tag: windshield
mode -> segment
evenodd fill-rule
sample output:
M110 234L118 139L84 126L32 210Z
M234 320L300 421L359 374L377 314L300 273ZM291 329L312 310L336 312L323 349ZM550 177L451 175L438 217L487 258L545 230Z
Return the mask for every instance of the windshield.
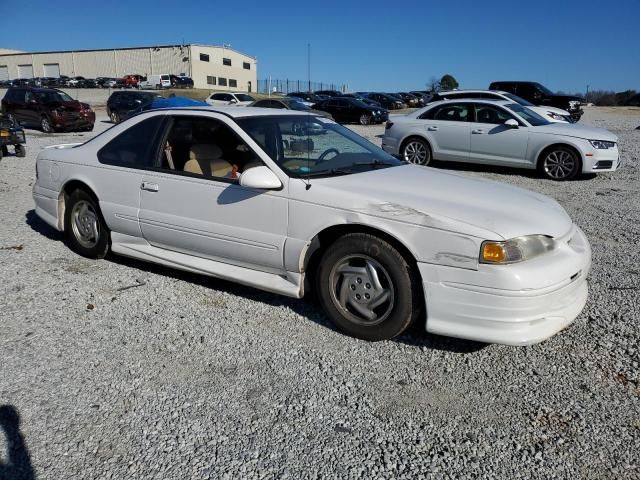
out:
M291 177L300 178L323 177L350 174L402 165L403 162L391 156L378 147L346 128L325 118L312 115L304 116L286 115L288 116L266 116L243 118L237 120L238 125Z
M51 103L71 102L75 100L65 93L60 91L49 91L45 92L35 92L35 94L39 100L46 104Z
M252 96L245 94L235 94L235 95L238 100L238 101L245 102L250 102L255 101L255 97L254 99Z
M547 125L551 123L538 114L532 110L524 106L517 104L509 104L505 106L520 116L533 126Z
M534 106L533 104L522 98L514 94L510 93L503 93L504 96L519 104L523 106Z
M552 96L555 94L548 89L541 84L537 83L533 84L545 94L545 95Z

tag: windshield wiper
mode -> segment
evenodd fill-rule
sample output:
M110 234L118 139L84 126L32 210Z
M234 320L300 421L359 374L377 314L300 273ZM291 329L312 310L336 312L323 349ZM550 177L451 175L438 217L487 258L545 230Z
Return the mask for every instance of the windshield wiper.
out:
M378 166L396 166L397 164L385 161L377 160L372 160L374 161L369 161L355 162L350 165L353 166L373 166L374 168Z
M302 178L310 178L318 176L339 175L351 174L353 171L348 169L340 168L333 168L331 169L327 169L314 171L306 174L301 175Z

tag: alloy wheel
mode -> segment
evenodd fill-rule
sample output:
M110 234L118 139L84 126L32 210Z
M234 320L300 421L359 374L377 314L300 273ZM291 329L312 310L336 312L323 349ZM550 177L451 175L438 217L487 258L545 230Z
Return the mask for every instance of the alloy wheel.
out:
M71 214L71 222L73 234L80 245L86 248L92 248L96 246L99 240L100 230L98 216L92 205L88 201L81 200L74 204Z
M41 128L43 132L47 133L51 133L53 130L49 121L47 117L42 117L41 124Z
M365 255L350 255L343 258L334 265L329 276L331 299L337 309L353 323L370 326L381 323L389 316L394 307L395 292L391 277L384 267L374 259Z
M419 165L427 165L430 160L430 152L427 146L422 142L418 140L411 140L405 147L403 156L405 161Z
M569 178L573 173L576 167L576 159L572 154L564 150L553 150L545 158L543 162L543 169L547 176L553 179L558 180Z
M360 124L364 126L365 125L369 125L371 121L371 116L370 116L366 114L362 114L360 118Z

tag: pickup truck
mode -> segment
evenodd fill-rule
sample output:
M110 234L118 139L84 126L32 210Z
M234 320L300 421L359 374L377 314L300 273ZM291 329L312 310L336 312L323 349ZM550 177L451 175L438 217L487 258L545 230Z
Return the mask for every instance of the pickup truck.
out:
M490 83L489 90L499 90L509 92L519 96L537 106L550 106L566 110L570 115L572 122L578 122L584 112L580 105L586 102L582 97L555 94L540 83L527 81L498 81Z

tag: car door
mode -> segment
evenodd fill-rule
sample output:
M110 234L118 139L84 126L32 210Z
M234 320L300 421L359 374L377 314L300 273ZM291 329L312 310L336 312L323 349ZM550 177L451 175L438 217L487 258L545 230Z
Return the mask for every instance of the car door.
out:
M141 182L139 220L142 235L152 245L159 248L222 262L276 273L284 270L283 250L287 231L287 199L285 190L256 190L240 186L236 174L262 163L257 154L242 140L239 129L235 130L223 115L198 116L185 114L172 116L161 145L157 171L146 172Z
M434 107L418 117L421 122L421 127L426 137L430 142L434 158L438 160L468 162L470 143L470 121L473 115L471 102L464 103L448 103Z
M529 128L517 119L509 112L500 106L487 103L475 103L475 118L471 125L470 146L470 154L469 161L476 163L488 163L498 165L506 165L521 166L525 163L529 137ZM516 120L519 125L517 129L504 123L510 119Z

